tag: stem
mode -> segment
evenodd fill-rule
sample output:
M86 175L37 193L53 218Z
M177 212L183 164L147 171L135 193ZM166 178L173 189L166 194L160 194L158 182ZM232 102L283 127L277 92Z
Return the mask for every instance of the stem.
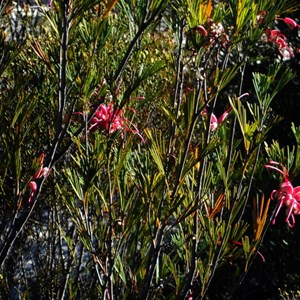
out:
M152 248L149 257L149 262L146 275L145 277L146 279L139 296L138 299L143 300L147 300L149 297L149 291L152 280L154 273L155 268L157 265L157 260L159 256L161 243L162 241L163 236L164 226L161 226L157 231L155 242L155 244Z
M111 177L110 168L111 152L109 148L107 167L108 172L109 198L109 222L107 247L108 248L107 269L107 275L109 294L109 299L112 300L114 299L113 284L112 276L113 272L113 260L112 245L113 225L112 213L113 205L113 195Z
M174 94L173 99L173 109L176 110L176 117L179 117L178 116L180 105L182 95L183 83L183 65L181 57L182 57L182 46L183 42L184 24L182 20L181 23L179 38L179 46L177 55L176 72L176 81ZM170 134L168 150L168 157L166 169L166 173L168 173L170 169L172 163L171 156L173 149L174 140L176 129L176 123L175 125L173 121L171 121L170 128Z
M251 174L249 183L246 196L240 216L238 219L238 223L240 222L243 215L245 211L248 200L250 193L251 188L254 176L254 175L258 161L260 153L261 145L261 143L259 143L257 151L255 161Z
M198 238L198 230L199 232L198 223L198 211L200 198L200 192L201 188L198 184L198 192L196 208L193 219L193 226L194 240L192 241L191 254L191 262L188 274L184 285L178 298L179 299L185 299L188 292L193 281L197 264L197 251L199 239ZM200 101L200 99L202 84L203 83L199 84L199 79L197 82L197 88L196 99L194 109L195 118L192 123L190 133L189 131L189 136L187 140L184 159L182 163L179 180L181 177L182 173L187 154L187 151L189 147L192 135L198 116L197 112ZM205 162L201 163L201 168L198 182L202 182L202 178L204 173L205 166ZM176 186L176 193L178 188Z
M56 123L56 135L54 139L52 148L50 152L50 157L49 168L53 165L54 158L58 147L62 140L65 134L65 131L63 127L63 116L65 111L65 107L67 99L67 84L66 75L68 60L67 55L69 40L69 31L70 27L69 10L69 0L65 0L63 4L62 29L61 41L60 52L60 59L59 82L59 90L58 105L58 109Z
M234 139L235 135L237 118L234 116L233 124L232 125L230 135L230 141L229 152L226 169L227 170L226 175L226 180L228 180L229 176L229 172L232 158L233 148ZM239 95L241 95L245 71L246 65L245 63L243 67L241 70L241 76L239 90Z

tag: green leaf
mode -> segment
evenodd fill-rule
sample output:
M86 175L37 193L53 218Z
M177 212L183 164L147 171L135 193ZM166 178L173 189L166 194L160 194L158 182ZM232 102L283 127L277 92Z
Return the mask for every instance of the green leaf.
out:
M67 168L65 171L66 176L73 190L77 196L79 200L83 200L84 195L82 187L84 183L83 179L79 176L78 172L74 169L74 170Z
M115 257L114 268L118 275L120 277L124 284L126 284L127 280L126 281L126 276L124 270L123 262L119 253L116 253Z

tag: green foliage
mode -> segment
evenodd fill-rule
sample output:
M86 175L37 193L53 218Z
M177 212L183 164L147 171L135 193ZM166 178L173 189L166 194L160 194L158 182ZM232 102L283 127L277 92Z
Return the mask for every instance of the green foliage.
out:
M217 294L212 287L218 274L226 273L234 264L237 270L229 285L238 285L250 269L269 225L269 201L264 202L264 189L258 186L267 159L279 161L290 169L293 177L299 175L299 127L291 126L297 143L292 148L282 148L277 141L266 143L270 131L279 119L271 108L272 101L294 76L282 61L276 62L276 52L263 58L270 62L265 71L253 72L253 81L245 88L245 71L257 58L250 57L249 52L259 45L266 27L275 22L275 16L291 11L296 6L286 1L172 1L152 0L148 1L122 0L98 1L55 1L51 9L43 11L45 15L40 34L29 33L22 41L8 39L1 31L0 102L1 139L0 200L3 208L1 213L0 284L4 298L20 283L19 297L33 297L32 287L39 285L36 297L70 299L185 299L190 295L200 300ZM34 276L23 267L30 262L36 270ZM259 23L258 16L261 11L269 11L264 20ZM226 118L217 118L230 106L232 110ZM203 26L208 35L197 31L197 26ZM45 268L40 262L45 258ZM234 295L228 290L226 296Z

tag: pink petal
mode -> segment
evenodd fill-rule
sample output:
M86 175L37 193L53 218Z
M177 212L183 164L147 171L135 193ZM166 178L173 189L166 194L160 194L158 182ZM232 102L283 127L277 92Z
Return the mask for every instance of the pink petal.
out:
M203 36L207 36L207 34L208 34L206 30L202 25L197 25L199 26L195 26L193 29L196 31L199 31Z
M233 107L229 107L218 119L217 121L219 125L220 124L227 118L227 117L232 108Z
M215 115L212 113L211 118L211 123L217 123L218 121Z
M290 194L292 195L294 191L294 189L290 181L286 181L280 184L280 191L286 193L286 194Z
M217 129L218 125L218 120L214 114L212 112L211 116L210 127L210 131L213 131Z
M286 219L286 223L287 222L289 227L292 228L295 226L295 219L293 214L292 213L289 219ZM291 223L290 221L291 218Z
M300 27L300 25L297 24L295 20L294 20L290 18L287 17L283 18L278 18L276 19L281 20L285 22L292 30L296 28L296 27Z
M278 30L273 30L267 29L266 33L269 37L269 42L275 42L278 37L280 36L280 31Z
M293 199L292 194L288 194L284 196L282 196L282 200L285 205L288 206L290 206L294 201L294 197Z
M99 119L95 117L93 117L90 122L90 123L94 124L98 124L96 123L100 122L100 119Z
M300 202L300 186L298 186L294 188L293 197L294 197L296 201Z
M283 57L289 59L292 57L293 57L293 53L291 49L292 48L290 48L287 46L283 47L278 49L280 53L282 56Z
M300 214L300 203L294 203L293 208L293 214L298 214L296 215Z
M31 190L32 193L35 193L37 190L37 183L35 181L31 181L29 184L29 186Z
M282 199L279 204L278 208L272 221L273 226L274 225L276 220L276 218L279 212L282 207L283 203Z
M280 37L279 36L276 40L276 43L278 47L283 47L281 48L287 47L287 45L284 39Z

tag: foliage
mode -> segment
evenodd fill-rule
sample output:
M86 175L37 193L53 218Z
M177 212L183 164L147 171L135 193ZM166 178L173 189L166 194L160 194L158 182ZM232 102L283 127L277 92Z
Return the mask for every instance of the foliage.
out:
M297 9L292 1L240 1L122 0L97 1L63 0L54 2L50 8L42 6L43 19L36 28L32 29L32 15L24 16L24 31L12 34L13 28L1 32L0 97L1 143L0 190L1 212L0 257L1 267L0 286L2 298L79 299L223 299L233 298L253 264L264 264L260 249L276 208L270 201L270 192L278 187L278 178L266 172L264 165L270 160L277 161L289 168L291 181L299 175L300 130L297 123L289 129L295 138L294 145L284 148L276 140L270 142L270 132L281 120L272 104L295 76L287 65L289 60L284 49L293 47L280 42L281 34L271 41L267 30ZM12 9L7 6L1 10L7 24L12 20ZM222 284L223 274L231 274L229 280Z

